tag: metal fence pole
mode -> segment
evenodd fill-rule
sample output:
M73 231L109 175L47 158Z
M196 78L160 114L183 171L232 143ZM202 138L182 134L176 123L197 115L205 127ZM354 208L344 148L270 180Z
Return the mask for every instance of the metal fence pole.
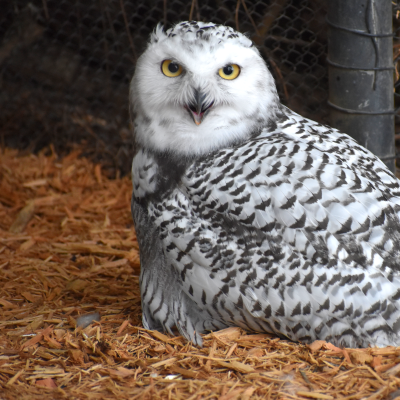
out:
M393 172L395 168L394 159L395 150L394 141L393 57L392 40L392 5L390 0L329 0L327 22L329 26L328 43L329 87L329 98L331 125L350 135L384 161Z

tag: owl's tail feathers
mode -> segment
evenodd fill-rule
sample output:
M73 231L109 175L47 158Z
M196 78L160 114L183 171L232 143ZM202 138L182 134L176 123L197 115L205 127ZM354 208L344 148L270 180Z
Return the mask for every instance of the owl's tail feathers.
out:
M175 321L175 324L181 335L189 341L198 346L202 347L203 340L200 334L209 331L217 331L227 327L226 323L211 318L210 315L200 308L183 290L179 295L179 299L173 303L173 309Z

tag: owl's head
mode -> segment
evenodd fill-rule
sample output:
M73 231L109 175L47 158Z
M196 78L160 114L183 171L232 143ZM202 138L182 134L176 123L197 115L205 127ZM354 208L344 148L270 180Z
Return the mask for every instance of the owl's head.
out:
M189 156L201 155L245 140L260 131L275 115L279 107L279 102L274 81L264 61L251 41L244 35L227 26L192 21L180 23L165 32L159 25L151 36L147 49L138 60L130 91L131 110L135 118L135 140L141 146L155 150Z

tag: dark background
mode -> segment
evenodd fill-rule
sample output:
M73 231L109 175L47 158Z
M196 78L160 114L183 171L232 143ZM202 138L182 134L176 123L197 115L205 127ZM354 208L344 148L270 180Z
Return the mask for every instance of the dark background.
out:
M83 148L83 154L100 163L111 177L129 173L132 154L132 145L128 111L128 88L137 58L144 49L149 35L159 21L168 27L179 21L193 19L226 24L247 33L259 48L276 80L281 101L300 114L324 123L329 123L327 67L326 61L327 47L326 0L268 0L264 1L208 0L181 1L177 0L13 0L1 0L0 8L0 145L14 147L31 153L43 150L54 151L61 156L76 148ZM394 26L398 27L397 12L398 6L394 4ZM394 51L395 57L400 50L395 41Z

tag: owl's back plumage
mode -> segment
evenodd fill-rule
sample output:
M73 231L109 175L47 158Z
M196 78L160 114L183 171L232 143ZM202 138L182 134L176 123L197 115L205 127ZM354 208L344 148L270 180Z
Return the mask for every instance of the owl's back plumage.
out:
M189 340L201 345L200 333L234 325L250 330L272 332L280 336L305 342L322 339L344 346L400 345L400 219L400 183L380 160L349 137L331 128L301 117L280 104L272 78L257 51L246 37L230 28L212 24L185 22L166 32L158 28L152 37L148 48L139 61L131 91L137 148L132 167L133 187L132 211L141 252L141 283L143 321L145 328L171 331L174 325ZM164 76L160 66L166 59L179 64L183 72L177 77ZM226 65L239 65L240 73L235 80L225 82L217 72ZM200 98L204 107L194 110Z

